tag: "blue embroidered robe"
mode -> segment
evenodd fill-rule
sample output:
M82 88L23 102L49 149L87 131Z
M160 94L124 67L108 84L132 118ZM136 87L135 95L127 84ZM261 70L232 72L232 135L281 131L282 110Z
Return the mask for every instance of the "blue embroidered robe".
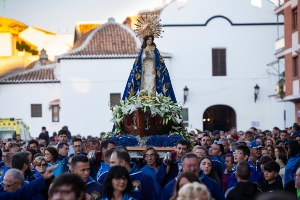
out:
M164 61L163 57L160 55L159 50L155 47L154 51L155 57L156 79L156 91L159 95L160 93L165 96L169 97L172 101L176 103L176 99L172 86L169 74L165 64ZM139 92L142 84L143 68L142 69L143 62L142 58L144 50L145 49L141 49L133 65L133 67L130 74L123 94L122 100L124 100L129 97L135 95L138 90Z

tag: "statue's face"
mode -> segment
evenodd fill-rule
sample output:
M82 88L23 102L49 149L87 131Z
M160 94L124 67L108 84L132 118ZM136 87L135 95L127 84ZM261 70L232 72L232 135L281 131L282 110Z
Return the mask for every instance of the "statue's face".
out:
M153 40L152 37L149 37L147 41L146 40L147 45L152 45Z

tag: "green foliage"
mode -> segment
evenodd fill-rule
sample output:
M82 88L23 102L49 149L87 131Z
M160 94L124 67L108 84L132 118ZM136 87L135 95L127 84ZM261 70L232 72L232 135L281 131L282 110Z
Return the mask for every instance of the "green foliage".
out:
M181 113L181 109L178 104L171 101L169 97L163 96L162 94L156 95L146 91L147 90L141 90L135 95L130 97L124 101L120 101L119 105L114 106L113 111L113 117L111 120L115 125L115 130L113 134L118 134L123 133L122 125L124 120L125 116L130 114L140 108L146 113L151 114L152 117L159 115L163 118L163 124L172 124L172 128L170 134L172 133L181 135L183 138L187 138L187 131L183 125Z
M279 96L281 97L279 98L283 99L285 96L284 85L285 87L285 72L283 72L280 74L280 78L278 82L278 91L277 91Z
M17 40L16 45L17 50L21 51L26 50L24 51L32 53L32 55L38 55L38 52L35 47L30 46L30 45L23 41L19 42Z

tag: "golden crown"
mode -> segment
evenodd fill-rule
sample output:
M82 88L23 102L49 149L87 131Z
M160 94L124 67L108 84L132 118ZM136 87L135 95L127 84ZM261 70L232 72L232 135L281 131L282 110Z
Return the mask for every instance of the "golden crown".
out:
M152 35L156 38L162 37L161 35L162 29L163 25L161 24L160 23L161 20L159 20L157 15L150 14L140 15L140 19L137 19L136 29L134 30L137 34L137 36L144 37L147 35Z

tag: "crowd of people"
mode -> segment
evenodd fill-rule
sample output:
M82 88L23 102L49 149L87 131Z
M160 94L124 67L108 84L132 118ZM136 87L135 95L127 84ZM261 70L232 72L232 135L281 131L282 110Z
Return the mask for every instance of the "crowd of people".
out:
M262 131L253 127L246 131L238 131L234 126L227 132L215 130L211 131L193 131L188 133L194 142L183 140L178 140L173 151L163 158L160 157L155 147L145 147L142 159L131 158L127 148L123 146L117 146L114 140L105 139L104 133L99 137L88 136L84 138L79 135L73 136L66 126L50 137L46 128L42 126L42 131L38 138L32 138L28 141L22 141L19 134L15 138L1 139L0 183L0 199L73 200L101 200L177 200L207 200L214 199L218 200L259 199L300 199L300 127L296 123L290 130L281 130L275 126L272 130Z

